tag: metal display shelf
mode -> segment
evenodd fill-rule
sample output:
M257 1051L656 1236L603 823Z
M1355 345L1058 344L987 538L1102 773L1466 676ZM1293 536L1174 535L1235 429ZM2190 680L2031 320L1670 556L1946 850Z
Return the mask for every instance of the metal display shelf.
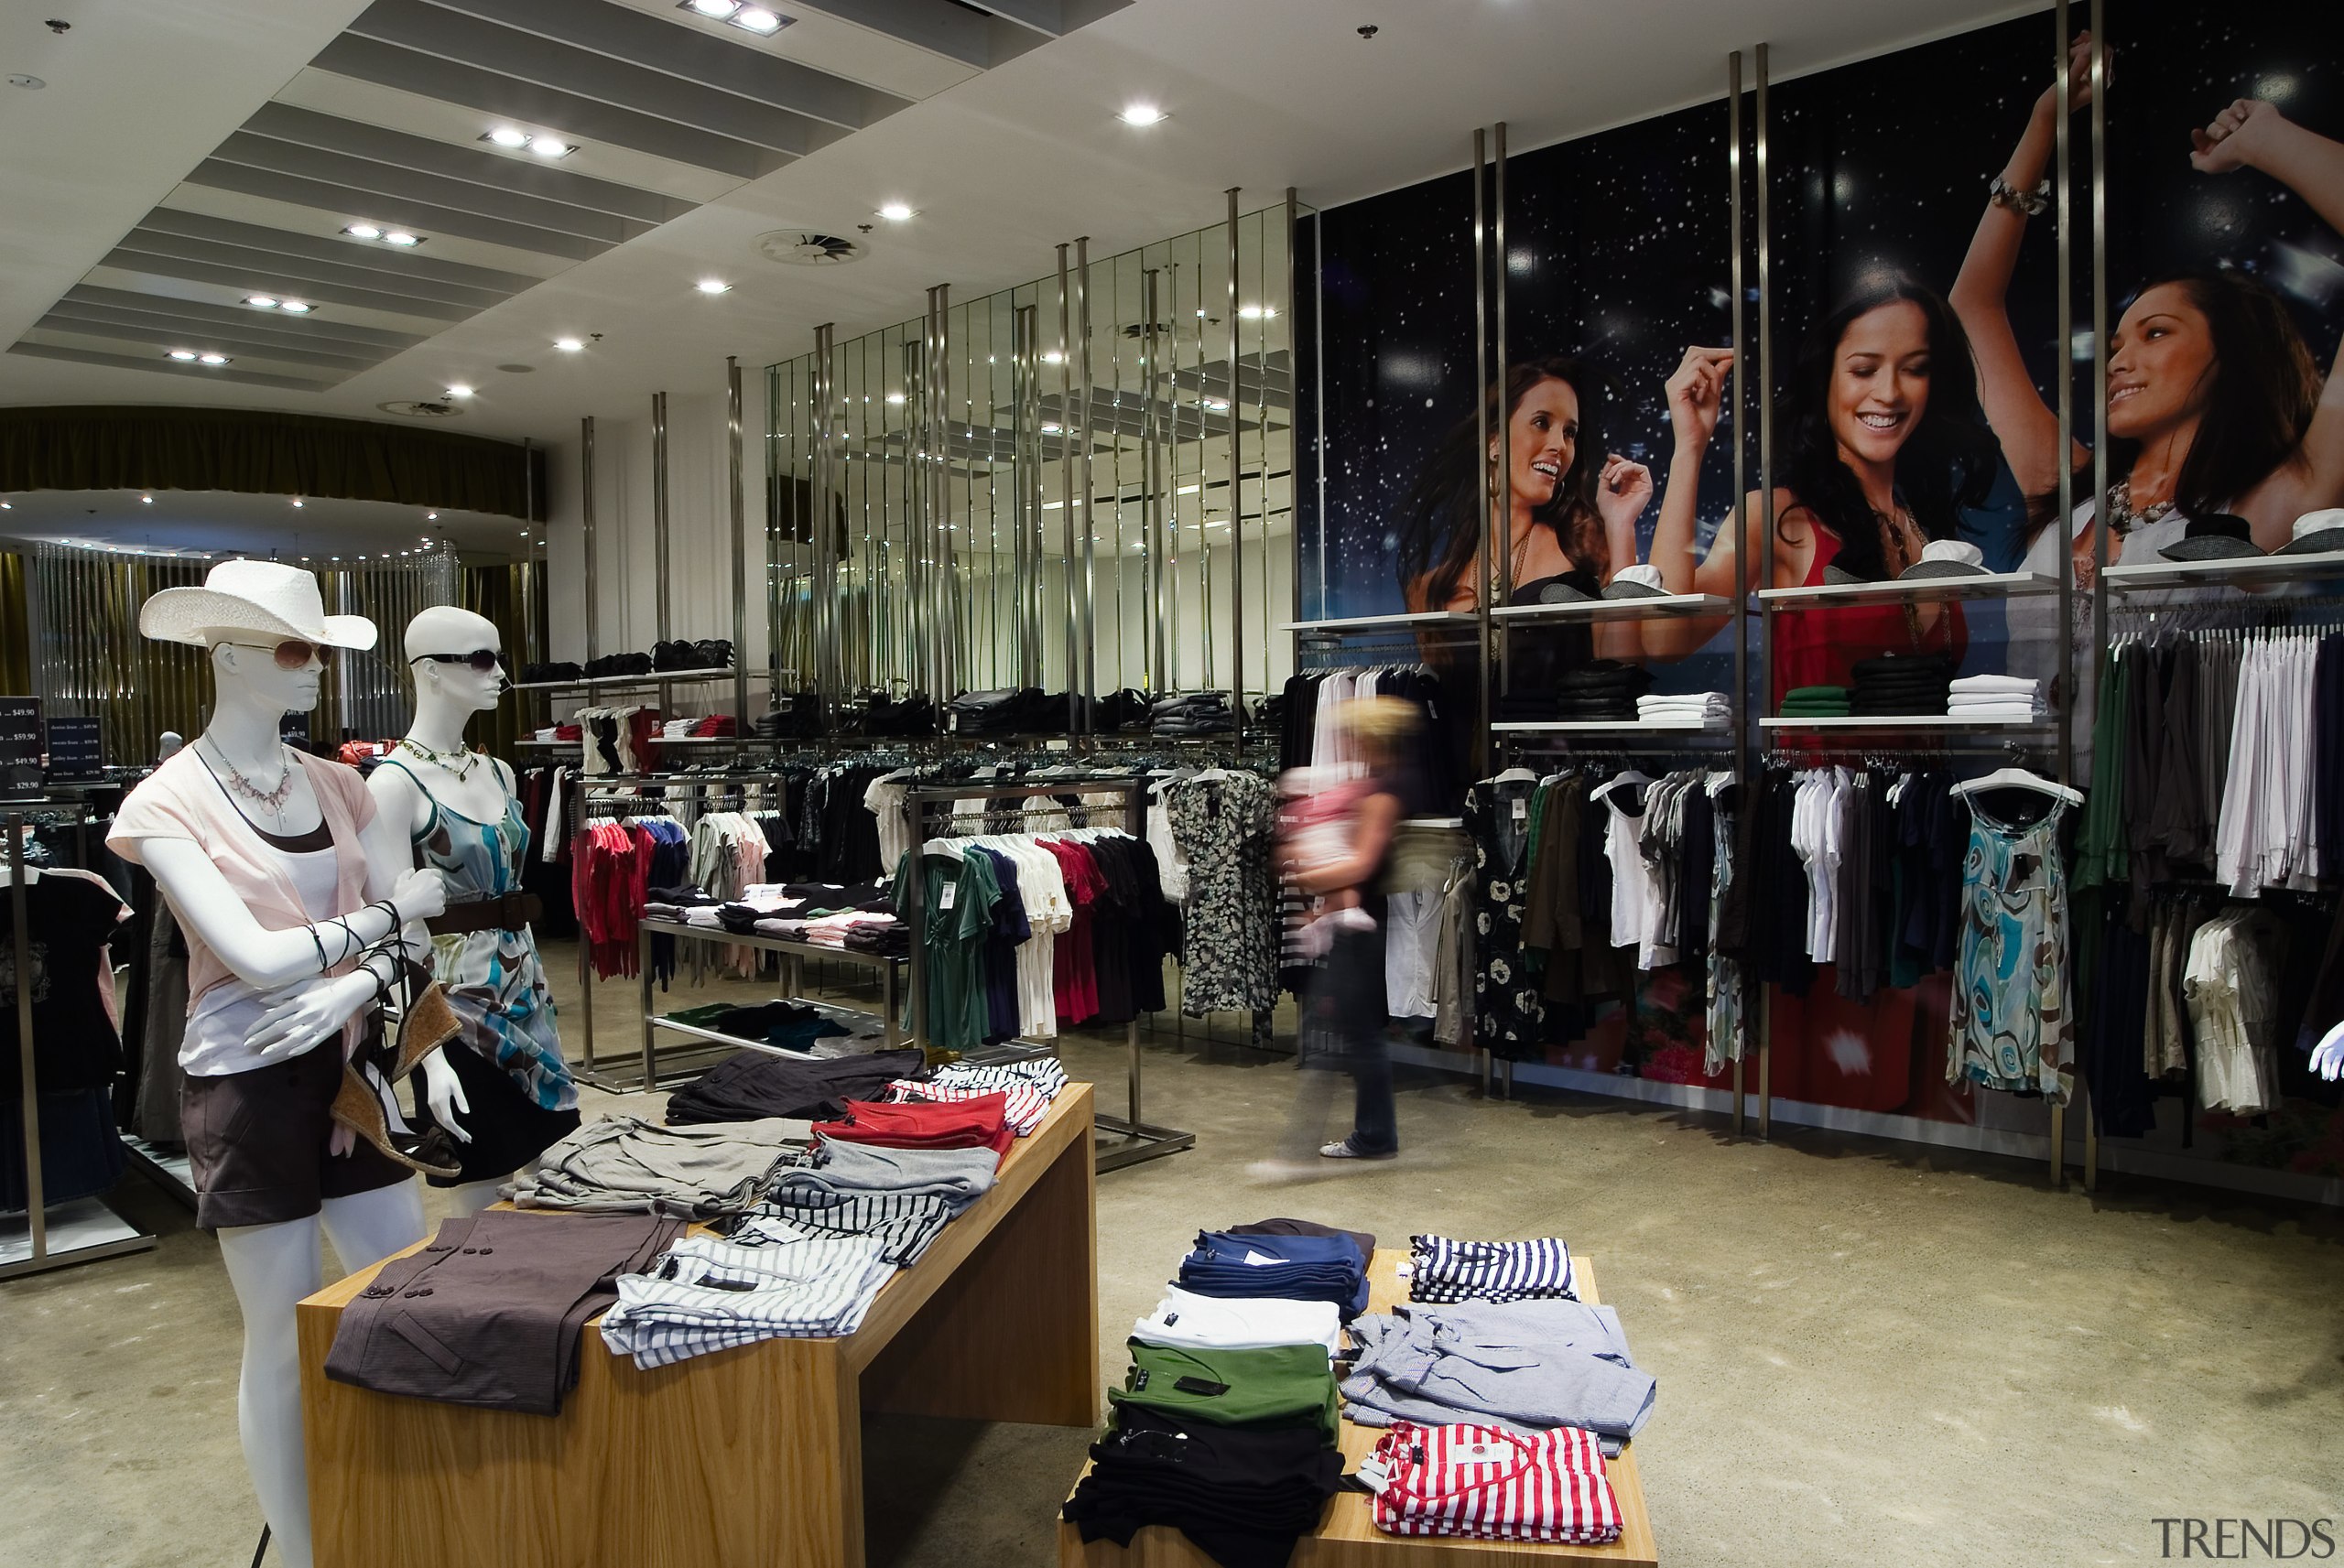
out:
M1760 589L1755 598L1776 609L1805 609L1873 602L1912 603L1973 599L2035 596L2059 592L2059 581L2055 575L2017 571L2013 573L1818 585Z
M638 954L643 1022L641 1092L658 1087L657 1033L661 1029L711 1044L804 1059L807 1054L677 1020L655 1011L650 943L656 935L696 939L724 946L743 946L777 953L789 960L783 975L783 1000L819 1011L852 1028L876 1026L883 1036L883 1049L895 1049L901 1039L901 978L908 957L864 952L757 933L742 934L667 919L646 918L638 922ZM883 979L883 1011L880 1015L804 998L802 962L808 957L881 968Z
M2180 562L2161 560L2108 566L2101 573L2111 593L2184 588L2264 586L2293 581L2313 582L2344 578L2344 551Z
M1476 615L1460 611L1437 611L1292 622L1280 626L1279 630L1291 633L1338 635L1348 633L1428 626L1466 626L1479 623Z
M1541 621L1595 622L1729 613L1732 603L1725 596L1708 594L1674 594L1666 595L1492 607L1492 619L1509 622Z
M508 691L549 691L626 688L655 688L663 685L703 683L733 679L743 673L731 667L721 669L694 669L655 673L646 676L591 676L553 681L516 683L507 687ZM745 672L749 678L768 678L770 672L758 669Z
M2056 727L2052 719L1980 719L1944 714L1919 715L1881 716L1766 717L1759 720L1763 729L1776 730L1899 730L1903 729L2007 730L2048 730Z
M1731 732L1731 721L1669 721L1552 720L1497 722L1490 726L1493 733L1673 733Z

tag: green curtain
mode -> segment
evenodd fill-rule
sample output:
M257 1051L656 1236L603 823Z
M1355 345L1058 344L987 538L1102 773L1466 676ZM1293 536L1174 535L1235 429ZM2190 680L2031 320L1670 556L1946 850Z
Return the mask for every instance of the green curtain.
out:
M546 516L544 451L538 449L437 428L407 428L377 422L251 410L138 406L0 409L0 491L122 489L212 491L378 501L499 514L541 523Z
M539 620L537 646L544 646L544 591L537 563L514 563L503 565L464 567L460 570L460 606L485 617L497 626L509 667L516 678L527 647L522 607L533 605ZM496 708L474 721L469 738L474 745L509 762L521 762L515 742L531 730L526 703L532 693L509 695ZM524 593L524 578L533 579L536 593Z

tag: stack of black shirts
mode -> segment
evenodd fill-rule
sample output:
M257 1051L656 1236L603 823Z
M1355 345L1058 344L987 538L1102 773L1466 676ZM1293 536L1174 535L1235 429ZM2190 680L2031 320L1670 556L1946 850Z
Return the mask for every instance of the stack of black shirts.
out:
M1599 721L1632 724L1638 721L1637 698L1649 691L1653 681L1646 670L1611 660L1599 659L1580 667L1566 670L1556 682L1553 719L1569 721Z
M1093 1465L1062 1510L1087 1541L1105 1538L1127 1548L1139 1529L1155 1523L1177 1528L1222 1568L1284 1568L1298 1538L1314 1530L1342 1475L1341 1454L1309 1426L1254 1429L1177 1418L1144 1406L1126 1405L1118 1409L1117 1424L1091 1447Z
M950 701L946 715L948 730L960 734L1002 733L1028 733L1051 730L1047 710L1049 699L1039 688L1002 688L964 693ZM1063 732L1066 710L1063 697L1058 701L1057 730Z
M754 721L754 733L765 738L808 738L820 734L822 727L819 695L810 691L776 695L774 708Z
M920 1079L928 1074L924 1052L915 1049L800 1061L748 1050L738 1054L670 1096L666 1119L673 1126L782 1118L836 1121L846 1116L845 1101L884 1100L888 1085L897 1079Z
M874 694L868 699L861 717L860 732L867 736L907 736L928 735L937 733L937 715L934 701L923 695L915 694L898 702L883 694Z
M1236 716L1229 707L1228 695L1225 691L1205 691L1159 698L1151 706L1149 725L1153 733L1162 736L1193 735L1228 732L1238 728Z
M1957 666L1954 658L1943 654L1888 654L1853 662L1848 711L1857 717L1882 718L1943 715L1947 711L1948 687Z

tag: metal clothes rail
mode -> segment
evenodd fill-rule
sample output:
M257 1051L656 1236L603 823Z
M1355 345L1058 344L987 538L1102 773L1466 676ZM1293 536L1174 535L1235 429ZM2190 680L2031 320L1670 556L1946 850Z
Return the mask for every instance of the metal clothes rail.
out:
M1115 794L1123 796L1123 830L1135 839L1145 838L1145 796L1151 780L1136 775L1065 779L1027 778L1004 784L971 781L960 784L914 784L904 790L904 809L911 836L909 855L922 855L930 808L963 800L1024 798L1037 795ZM1144 1119L1142 1060L1137 1013L1124 1026L1128 1057L1126 1117L1096 1116L1098 1130L1122 1141L1122 1147L1102 1147L1096 1155L1096 1169L1101 1173L1152 1160L1194 1147L1196 1133L1150 1124ZM930 1045L927 998L925 878L917 875L904 878L906 893L905 918L909 928L911 960L909 1011L912 1041L925 1049ZM1057 1054L1049 1043L1015 1041L1020 1054Z
M689 938L723 946L745 946L783 956L780 999L841 1018L882 1023L883 1049L895 1050L901 1035L901 979L906 957L869 953L757 933L742 934L675 921L646 918L638 925L638 957L643 1019L641 1089L647 1092L659 1087L656 1035L663 1030L713 1044L754 1051L784 1057L798 1057L804 1054L679 1021L655 1011L650 946L654 935ZM803 959L810 957L875 967L881 970L884 1010L875 1021L870 1014L814 1000L803 996Z

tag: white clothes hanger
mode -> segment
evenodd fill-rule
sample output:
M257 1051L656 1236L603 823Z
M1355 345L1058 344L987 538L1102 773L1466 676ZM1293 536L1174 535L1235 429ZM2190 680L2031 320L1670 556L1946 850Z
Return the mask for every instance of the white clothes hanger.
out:
M1617 775L1590 792L1590 799L1602 800L1612 791L1622 786L1647 784L1651 782L1648 776L1633 768Z
M2006 788L2021 788L2054 796L2072 806L2081 806L2086 801L2081 793L2027 770L2014 767L2004 767L1977 778L1962 782L1953 786L1953 793L1965 796L1984 791Z
M1517 766L1506 769L1495 775L1491 783L1501 784L1512 783L1536 783L1537 776L1531 769Z

